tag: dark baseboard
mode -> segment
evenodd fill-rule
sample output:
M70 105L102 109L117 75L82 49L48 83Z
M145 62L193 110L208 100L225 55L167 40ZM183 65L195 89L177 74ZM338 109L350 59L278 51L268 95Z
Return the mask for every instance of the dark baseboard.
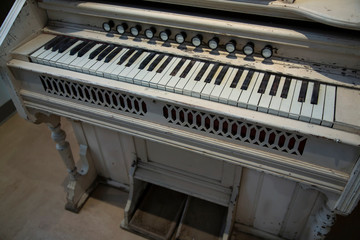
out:
M15 111L16 113L16 109L12 101L10 100L6 102L6 103L1 106L0 107L0 124L6 119L11 116Z

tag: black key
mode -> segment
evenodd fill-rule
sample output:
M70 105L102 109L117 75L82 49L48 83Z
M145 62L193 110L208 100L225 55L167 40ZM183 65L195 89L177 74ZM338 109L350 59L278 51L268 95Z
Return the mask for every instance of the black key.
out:
M75 54L80 51L83 47L85 47L88 42L87 41L83 41L83 42L70 50L70 54L71 56Z
M153 71L154 69L165 56L164 54L160 54L151 64L147 70L148 71Z
M241 87L242 90L247 90L247 89L249 85L253 75L255 71L254 70L250 70L247 75Z
M281 97L282 98L287 98L288 93L291 81L291 78L290 77L286 77L286 79L282 90Z
M206 83L210 83L213 77L218 69L220 65L218 64L219 63L215 64L210 72L206 78L204 82Z
M105 50L101 52L102 53L98 55L97 60L100 61L108 55L116 46L111 44L111 45L108 46Z
M220 85L225 75L228 70L229 66L223 66L222 70L220 72L217 77L215 81L215 85Z
M123 55L122 56L117 64L120 65L122 64L134 53L136 49L131 49L129 50Z
M106 57L104 62L107 63L111 61L123 48L124 47L119 46L117 47L115 47L117 48L113 51Z
M161 73L166 67L173 58L173 56L169 56L162 65L158 68L157 73Z
M89 55L89 59L93 59L99 54L106 48L107 44L103 44L101 45L97 48Z
M128 67L130 67L140 56L144 51L142 50L138 50L138 52L137 52L130 58L128 62L125 66Z
M271 96L275 96L277 92L280 81L280 77L281 79L280 75L276 75L271 88L270 93Z
M190 62L184 70L182 74L181 73L180 78L185 78L195 63L196 62L195 60L191 60Z
M302 81L302 83L298 99L299 102L304 102L306 97L306 94L308 86L308 81Z
M258 92L259 93L263 94L265 91L269 80L270 74L271 73L265 73L265 74L259 87Z
M67 37L63 36L57 36L45 44L44 49L47 50L48 50L53 47L58 43Z
M312 93L311 104L317 104L318 102L319 90L320 86L320 82L314 82L313 92Z
M208 62L206 62L201 69L197 75L194 80L197 81L199 81L202 77L208 67L209 67L210 63Z
M96 45L96 42L92 41L91 41L87 43L86 46L83 47L78 53L78 57L82 57L83 56Z
M69 38L65 37L61 40L51 48L51 51L55 52L56 51L60 49L60 47L61 47L65 44L71 39Z
M65 44L61 47L60 46L59 53L62 53L68 49L75 44L78 40L74 38L71 39Z
M239 69L232 82L230 86L230 88L236 88L237 85L240 79L240 77L241 77L244 70L245 69Z
M156 54L157 53L153 52L149 54L141 63L138 69L144 69L147 65L154 57Z
M182 58L180 61L170 74L171 76L175 76L182 66L186 60L185 58Z

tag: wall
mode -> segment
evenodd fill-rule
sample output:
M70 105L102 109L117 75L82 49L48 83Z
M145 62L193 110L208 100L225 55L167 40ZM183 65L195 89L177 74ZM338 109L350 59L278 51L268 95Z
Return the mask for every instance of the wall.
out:
M5 86L5 84L4 84L2 79L0 79L0 107L6 103L6 102L10 100L10 97Z

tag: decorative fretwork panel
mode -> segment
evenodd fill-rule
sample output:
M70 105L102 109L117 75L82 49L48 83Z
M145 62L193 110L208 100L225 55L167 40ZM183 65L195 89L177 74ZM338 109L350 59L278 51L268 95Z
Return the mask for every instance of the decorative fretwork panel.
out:
M268 148L296 155L302 155L306 144L307 139L303 136L296 134L274 129L267 127L228 118L207 113L167 104L163 108L163 115L169 123L188 128L227 138Z
M47 76L41 75L40 79L45 92L55 95L88 103L101 106L103 107L131 113L143 116L147 113L147 106L145 102L142 98L133 96L127 94L121 93L106 89L95 86L88 85L55 78Z

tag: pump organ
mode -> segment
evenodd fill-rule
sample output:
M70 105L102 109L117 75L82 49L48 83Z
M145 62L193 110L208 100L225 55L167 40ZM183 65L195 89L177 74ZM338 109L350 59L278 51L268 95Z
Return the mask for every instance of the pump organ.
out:
M23 118L36 123L47 122L70 174L66 209L78 212L100 175L109 184L126 187L129 191L129 200L125 210L124 228L159 239L194 237L196 239L228 239L240 231L270 239L320 239L329 231L336 214L348 215L359 201L359 117L360 83L359 6L354 0L341 10L331 3L326 3L331 12L331 16L315 1L284 2L280 1L168 1L121 3L110 3L49 0L38 1L16 1L2 29L1 73L8 86L19 113ZM75 165L70 148L60 127L59 115L71 120L80 148L80 161ZM151 218L145 210L160 208L153 202L158 202L172 216L163 216L162 229L151 225ZM206 218L215 233L203 226L197 229L192 219ZM196 217L191 218L190 212L195 210Z

